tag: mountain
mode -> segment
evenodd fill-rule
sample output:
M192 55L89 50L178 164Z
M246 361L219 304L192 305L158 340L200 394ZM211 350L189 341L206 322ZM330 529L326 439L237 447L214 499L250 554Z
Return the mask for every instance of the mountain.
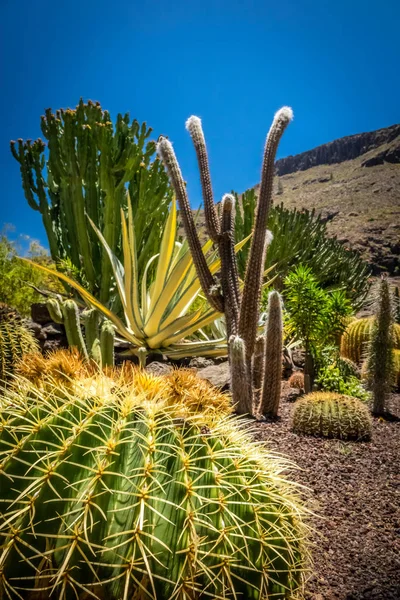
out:
M340 138L303 153L276 161L275 204L282 203L287 208L314 209L328 221L328 231L347 246L357 250L372 264L375 272L385 270L394 275L400 275L400 124L383 129ZM260 186L255 186L256 192Z

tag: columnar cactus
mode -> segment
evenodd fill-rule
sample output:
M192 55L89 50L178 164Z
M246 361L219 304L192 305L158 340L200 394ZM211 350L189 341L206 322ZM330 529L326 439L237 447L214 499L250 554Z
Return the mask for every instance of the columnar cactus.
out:
M265 361L264 380L260 407L259 411L262 415L266 415L272 417L277 417L281 393L282 367L283 333L282 302L278 292L274 291L269 294L268 301L268 314L265 333L266 337L265 342Z
M379 298L376 317L373 324L366 363L367 379L369 380L373 398L373 413L377 415L382 415L385 411L385 404L394 382L394 363L393 359L394 339L394 329L393 310L389 286L387 278L382 276L380 284Z
M211 274L203 253L190 206L185 183L171 143L165 137L159 140L157 149L169 173L180 208L182 221L199 278L204 294L213 308L225 313L231 372L231 390L234 402L239 413L255 412L254 402L253 373L263 273L268 237L266 228L268 215L271 206L275 157L279 142L292 117L292 109L285 107L276 113L266 141L262 168L260 190L257 204L255 221L248 261L242 290L240 289L238 271L234 248L233 195L224 195L220 219L214 203L205 140L200 119L193 116L189 118L186 125L193 141L197 156L203 193L206 226L209 237L218 247L221 260L221 283Z
M33 598L66 600L72 597L117 600L143 599L158 600L209 598L285 599L297 597L301 590L305 555L303 512L293 488L282 476L283 461L271 456L241 428L231 416L209 422L203 413L182 418L180 405L167 406L120 388L105 377L79 387L43 391L23 381L0 398L0 483L2 491L0 522L2 537L0 598Z
M295 433L320 437L335 438L345 440L366 441L371 438L372 430L371 418L367 407L358 399L332 392L313 392L298 400L294 406L292 418L292 428Z
M112 299L112 269L106 253L92 227L88 226L88 216L101 231L112 252L122 258L120 208L126 209L126 187L128 187L133 206L139 258L139 271L143 270L148 260L156 253L168 213L168 208L171 198L167 176L159 159L152 160L156 144L148 139L152 130L144 124L140 125L136 120L130 121L129 114L118 116L114 127L108 111L103 111L99 103L85 103L81 100L75 109L59 110L54 114L48 108L41 120L41 128L49 149L42 140L11 142L11 152L19 163L25 196L31 208L41 213L53 261L68 261L81 276L81 283L103 303L109 304Z

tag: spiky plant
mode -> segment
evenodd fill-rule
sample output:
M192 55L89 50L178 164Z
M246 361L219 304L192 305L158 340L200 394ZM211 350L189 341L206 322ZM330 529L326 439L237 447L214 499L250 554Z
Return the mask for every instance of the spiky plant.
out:
M335 438L345 440L366 441L371 438L372 430L372 423L368 409L359 399L332 392L314 392L303 397L295 403L292 416L292 428L295 433L320 437Z
M38 351L38 346L37 342L33 336L20 321L9 313L0 322L0 383L6 381L13 373L17 364L20 362L24 354Z
M73 380L86 376L90 373L93 373L93 369L88 363L84 361L82 356L75 347L70 349L61 349L50 352L45 356L40 353L29 353L24 356L24 360L19 363L16 368L16 373L31 382L38 386L42 386L47 382L60 383L65 384Z
M287 463L270 455L237 424L236 418L225 417L210 424L202 414L181 418L180 407L165 405L108 385L109 378L103 377L104 385L85 389L86 393L40 391L33 386L28 394L24 385L10 389L0 401L1 428L0 443L1 526L2 538L0 596L6 598L94 598L112 600L144 599L167 600L234 598L287 600L296 597L301 589L305 555L303 513L293 486L281 475Z
M301 371L295 371L291 376L288 381L290 387L302 390L304 390L304 373Z
M372 329L375 317L368 317L352 321L347 327L342 337L341 342L340 352L342 356L348 358L357 364L360 364L366 356L369 342L370 342ZM393 328L394 344L395 348L400 349L400 326L396 323Z
M272 202L275 157L280 140L293 115L291 108L283 107L275 116L266 140L262 168L260 190L257 204L255 221L243 285L239 278L235 250L233 210L235 201L233 194L226 194L223 198L221 208L218 214L214 201L205 139L200 119L194 116L190 117L186 124L194 145L197 157L203 194L205 221L209 241L217 246L221 261L220 282L210 269L203 251L190 205L186 186L172 145L165 137L159 140L157 150L168 171L181 212L181 218L202 290L209 303L216 311L224 313L225 317L231 375L231 392L237 412L255 414L259 390L254 387L255 376L254 367L259 371L260 360L256 360L260 302L266 250L270 237L267 232L267 221Z
M282 367L283 333L282 302L278 292L274 291L269 294L268 301L268 316L266 325L265 350L264 380L260 406L259 410L262 415L266 415L272 417L277 417L281 393Z
M372 410L375 415L382 415L385 411L385 405L394 382L394 364L393 360L394 338L394 318L389 285L387 278L382 275L380 285L377 312L371 331L366 364L367 377L369 381L373 397L373 406Z

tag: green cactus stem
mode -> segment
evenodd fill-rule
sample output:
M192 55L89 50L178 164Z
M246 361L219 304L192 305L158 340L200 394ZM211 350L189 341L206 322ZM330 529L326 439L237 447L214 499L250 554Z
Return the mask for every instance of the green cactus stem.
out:
M55 323L62 324L64 320L61 308L59 301L55 298L51 298L47 299L46 304L49 314L51 318Z
M87 359L88 355L85 343L83 337L80 324L80 316L78 307L75 301L70 299L65 301L61 306L61 310L63 315L63 320L66 332L69 347L73 348L77 348L80 353Z
M268 295L268 316L265 331L265 364L264 379L261 400L259 411L261 415L266 415L274 418L278 416L279 405L281 393L282 367L283 335L282 301L278 292L274 291Z
M112 323L108 320L104 320L101 329L100 337L101 355L101 361L102 367L110 366L114 366L114 351L115 333L115 329Z
M87 309L81 313L81 317L83 321L85 334L85 338L86 346L89 357L97 362L96 358L98 358L98 345L100 338L100 313L96 309L92 308L93 309Z
M0 321L0 385L12 376L15 368L20 360L22 359L24 354L38 352L38 345L32 334L15 318L10 318Z
M393 358L394 340L394 331L393 310L388 280L383 275L380 283L379 298L376 317L373 323L366 364L367 375L373 395L373 408L372 410L375 415L383 415L385 412L385 408L394 380L394 362Z

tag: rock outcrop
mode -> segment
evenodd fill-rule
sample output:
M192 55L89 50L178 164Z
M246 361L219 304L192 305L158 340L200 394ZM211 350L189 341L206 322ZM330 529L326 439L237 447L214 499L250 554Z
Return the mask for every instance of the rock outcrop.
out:
M299 171L303 171L316 166L324 164L335 164L354 159L381 146L385 145L397 140L398 144L395 148L385 149L380 155L379 162L365 162L364 166L370 166L387 162L400 163L400 123L390 127L378 130L344 137L333 141L297 155L288 157L281 159L276 162L276 171L279 176ZM378 160L374 156L373 161Z

